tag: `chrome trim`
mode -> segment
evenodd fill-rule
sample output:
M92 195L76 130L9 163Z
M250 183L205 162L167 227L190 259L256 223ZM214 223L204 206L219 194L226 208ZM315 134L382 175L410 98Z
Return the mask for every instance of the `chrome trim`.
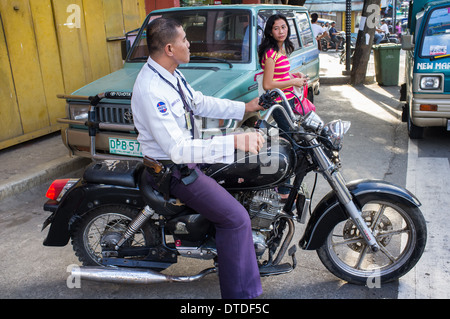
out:
M88 280L103 282L134 284L147 284L167 282L184 282L186 283L196 281L204 277L209 274L217 272L216 268L209 268L202 271L196 275L190 276L178 276L166 275L152 270L142 269L133 269L110 267L73 267L71 273L72 277Z

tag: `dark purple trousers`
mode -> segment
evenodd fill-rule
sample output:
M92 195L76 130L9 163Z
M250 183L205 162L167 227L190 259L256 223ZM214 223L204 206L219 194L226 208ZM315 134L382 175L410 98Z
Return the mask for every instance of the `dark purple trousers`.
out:
M212 222L216 228L216 244L218 255L219 277L222 299L248 299L258 297L262 292L260 276L252 236L250 219L247 211L236 199L214 180L204 174L196 167L199 177L192 183L186 186L180 181L179 177L172 177L171 195L178 198L187 205Z

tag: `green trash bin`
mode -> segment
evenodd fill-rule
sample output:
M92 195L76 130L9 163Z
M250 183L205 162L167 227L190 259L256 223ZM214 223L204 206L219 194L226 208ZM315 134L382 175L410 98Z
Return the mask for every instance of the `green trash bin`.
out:
M388 86L398 86L399 74L400 55L401 45L397 44L388 43L386 44L373 45L376 80L379 85Z

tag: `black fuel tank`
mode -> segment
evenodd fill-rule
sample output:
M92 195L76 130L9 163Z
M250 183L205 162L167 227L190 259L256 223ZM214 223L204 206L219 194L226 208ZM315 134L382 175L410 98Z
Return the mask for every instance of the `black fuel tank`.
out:
M295 154L290 143L286 140L281 138L268 139L263 149L256 155L239 151L235 153L235 161L230 164L213 164L207 169L205 173L217 181L222 186L226 189L234 191L241 190L246 190L256 188L267 188L274 187L283 183L292 174L295 164Z

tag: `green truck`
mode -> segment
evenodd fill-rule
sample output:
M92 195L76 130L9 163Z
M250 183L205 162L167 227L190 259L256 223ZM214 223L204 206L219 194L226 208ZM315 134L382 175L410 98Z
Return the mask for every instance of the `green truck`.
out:
M58 121L69 125L62 133L63 141L74 155L102 159L114 156L142 156L140 152L129 99L103 99L95 108L95 138L90 137L87 122L90 105L88 97L107 91L123 92L123 96L130 95L136 78L140 70L147 60L146 27L149 22L158 17L171 17L181 22L190 42L191 59L188 64L180 65L179 69L184 75L192 87L206 95L247 102L258 96L258 86L254 76L261 72L257 54L257 48L261 40L265 23L270 15L279 12L287 16L291 31L291 39L296 49L290 56L291 72L299 71L309 76L309 100L319 93L319 53L316 40L313 36L309 15L305 7L297 6L275 5L214 5L208 6L173 8L153 11L148 15L141 28L129 34L128 44L123 68L83 87L69 95L64 97L67 101L67 117ZM205 119L202 126L203 138L219 133L224 129L233 129L245 125L252 126L258 113L241 122Z
M450 131L450 0L429 1L425 0L413 0L410 4L407 30L407 34L402 36L402 49L406 51L405 83L401 85L401 101L405 102L403 109L402 119L407 123L409 138L414 139L423 138L425 127L445 127Z

